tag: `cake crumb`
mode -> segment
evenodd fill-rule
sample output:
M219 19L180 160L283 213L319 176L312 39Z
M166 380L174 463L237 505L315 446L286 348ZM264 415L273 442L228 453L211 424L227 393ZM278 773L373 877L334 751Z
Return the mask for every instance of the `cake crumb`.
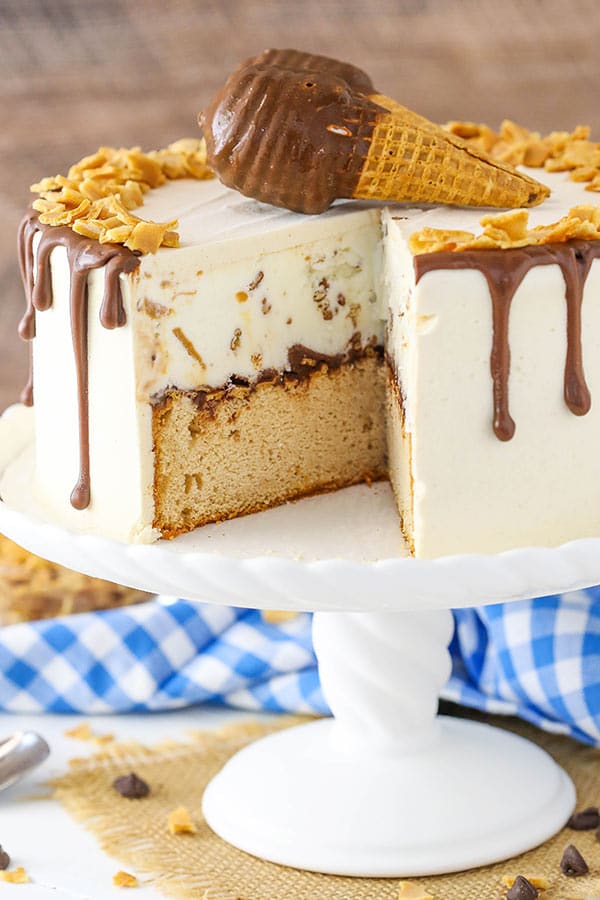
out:
M13 870L5 871L0 871L0 880L6 882L16 884L30 883L30 878L25 869L21 866Z
M197 830L186 807L182 806L175 809L168 815L167 824L167 828L170 833L174 835L181 834L196 834Z
M122 870L120 870L112 877L113 884L117 887L130 888L137 887L139 884L137 877L129 873Z
M427 892L423 886L417 883L410 881L401 881L397 900L433 900L433 895Z
M241 341L241 337L242 333L240 328L236 328L230 343L231 350L235 352L239 348Z

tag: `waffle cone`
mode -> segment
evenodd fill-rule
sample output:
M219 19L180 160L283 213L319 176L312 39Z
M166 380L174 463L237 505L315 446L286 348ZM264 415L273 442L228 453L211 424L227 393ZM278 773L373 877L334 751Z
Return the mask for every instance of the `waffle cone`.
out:
M404 201L482 207L516 208L537 205L549 195L549 189L533 179L473 148L460 139L385 96L374 94L368 98L382 108L382 114L377 117L370 144L353 197L359 199L390 201Z

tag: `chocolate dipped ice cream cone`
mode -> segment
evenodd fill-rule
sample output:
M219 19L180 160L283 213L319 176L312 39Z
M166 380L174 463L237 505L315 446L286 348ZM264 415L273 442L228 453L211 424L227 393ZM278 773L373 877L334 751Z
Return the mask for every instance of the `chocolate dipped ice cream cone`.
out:
M349 64L292 50L270 50L242 64L230 77L201 118L207 142L208 160L224 184L256 199L304 213L322 213L337 199L347 198L509 208L537 205L549 194L548 189L531 178L467 145L459 138L376 91L365 72Z

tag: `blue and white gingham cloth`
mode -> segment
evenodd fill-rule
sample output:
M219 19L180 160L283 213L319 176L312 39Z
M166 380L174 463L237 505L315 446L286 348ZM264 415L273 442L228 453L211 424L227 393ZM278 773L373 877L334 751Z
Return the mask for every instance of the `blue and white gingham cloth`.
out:
M310 634L311 615L305 613L277 626L265 622L259 612L159 597L136 606L0 628L0 709L13 712L99 713L170 709L210 701L248 709L308 713L329 712L321 691ZM515 714L547 730L567 734L587 743L600 745L600 591L600 587L585 591L455 612L455 632L451 647L454 672L442 696L458 703L494 713Z

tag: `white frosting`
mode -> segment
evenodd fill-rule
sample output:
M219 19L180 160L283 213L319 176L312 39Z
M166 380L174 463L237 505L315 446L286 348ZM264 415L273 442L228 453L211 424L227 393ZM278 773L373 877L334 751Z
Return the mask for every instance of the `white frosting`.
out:
M429 270L416 285L408 239L411 233L426 226L479 231L480 210L435 209L424 212L410 211L402 221L385 214L386 301L391 306L391 328L387 351L394 357L404 396L407 429L411 436L411 458L406 457L404 479L413 485L415 543L419 557L465 552L493 552L530 544L553 546L572 539L600 535L600 408L600 261L594 261L586 282L582 311L583 363L592 399L592 410L582 418L572 414L563 400L563 377L567 344L565 284L559 265L532 267L515 293L510 314L509 338L511 355L508 407L517 427L513 440L501 442L492 431L493 399L490 360L493 333L491 301L485 275L473 269ZM531 225L548 224L566 214L571 206L595 203L595 196L564 176L531 170L554 191L550 199L530 212Z
M216 178L203 181L185 179L168 182L159 188L145 194L143 208L139 212L146 219L154 221L168 221L177 218L181 247L203 245L226 244L233 241L242 245L240 252L243 256L246 243L252 244L258 238L270 235L270 249L288 246L292 233L296 241L313 240L316 226L322 234L336 234L339 216L345 216L373 208L369 204L355 201L339 201L329 210L319 216L308 216L256 201L226 187ZM173 250L163 249L157 255L172 255ZM272 241L279 234L279 240Z
M71 336L69 292L70 271L65 248L57 247L51 254L53 301L51 308L36 315L36 336L33 342L34 358L34 404L36 451L36 493L41 503L70 527L117 536L124 540L151 540L159 536L150 529L153 515L152 481L153 475L151 413L148 404L136 400L135 358L132 347L133 329L130 325L109 331L100 324L99 315L104 289L104 274L100 268L92 272L88 280L89 316L89 413L92 501L86 510L75 510L70 504L70 495L79 475L79 417L75 362ZM125 304L130 312L129 285L125 281Z

